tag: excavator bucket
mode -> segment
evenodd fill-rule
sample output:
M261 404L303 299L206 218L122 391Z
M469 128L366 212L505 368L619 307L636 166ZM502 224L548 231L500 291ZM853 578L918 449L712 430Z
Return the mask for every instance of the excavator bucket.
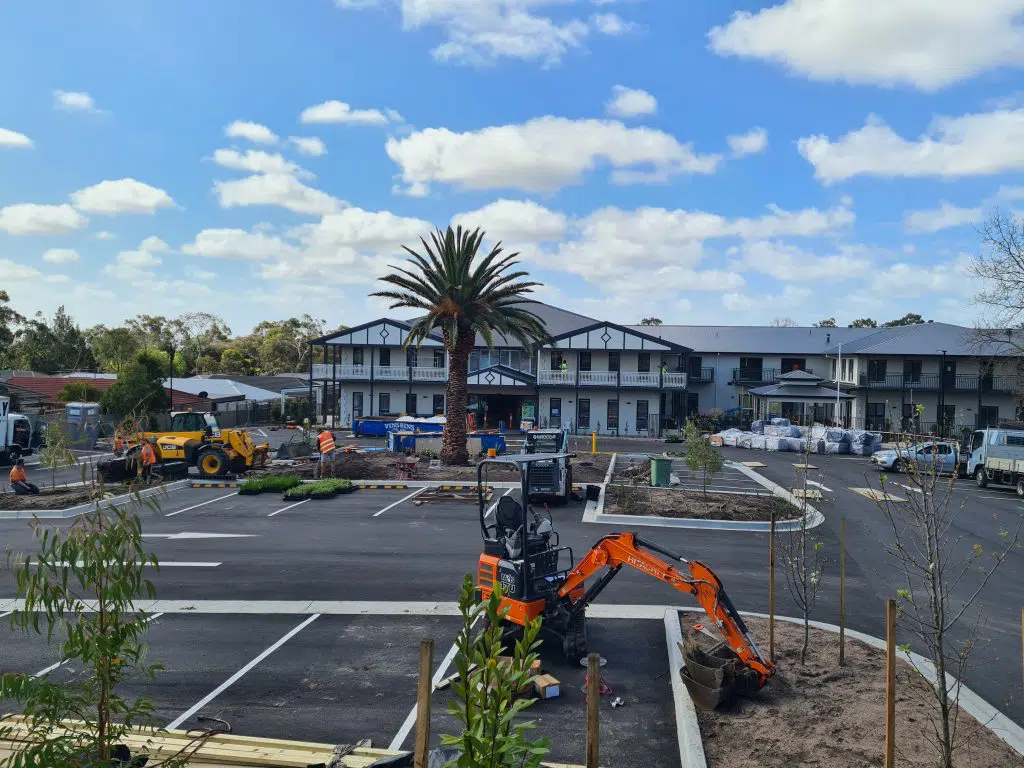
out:
M712 710L731 703L737 695L749 696L759 689L757 675L747 668L730 648L724 643L718 643L705 650L695 632L688 630L680 648L685 665L681 675L697 709Z

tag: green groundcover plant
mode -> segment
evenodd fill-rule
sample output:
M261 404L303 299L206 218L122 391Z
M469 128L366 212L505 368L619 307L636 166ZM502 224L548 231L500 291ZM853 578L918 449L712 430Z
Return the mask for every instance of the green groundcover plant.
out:
M341 479L325 479L309 483L305 483L288 489L284 494L285 500L323 499L333 497L337 495L351 492L356 489L349 480Z
M252 495L270 492L285 492L302 484L301 478L296 475L269 475L250 479L239 486L239 495Z

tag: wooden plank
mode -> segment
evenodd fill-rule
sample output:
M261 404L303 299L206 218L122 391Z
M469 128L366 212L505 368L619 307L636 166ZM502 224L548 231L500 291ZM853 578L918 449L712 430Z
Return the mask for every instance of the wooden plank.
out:
M790 489L793 496L797 498L803 498L809 500L821 500L823 497L821 491L814 489L793 488Z
M587 768L599 768L599 714L600 692L600 655L592 652L588 657L587 684L587 699L586 762Z
M757 461L746 461L744 462L739 462L744 466L751 468L763 468L767 466L767 465L761 462Z

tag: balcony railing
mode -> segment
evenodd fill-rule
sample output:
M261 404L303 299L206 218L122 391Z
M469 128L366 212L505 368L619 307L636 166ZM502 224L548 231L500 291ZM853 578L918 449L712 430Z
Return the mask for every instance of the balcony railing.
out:
M780 370L772 368L735 368L733 371L732 380L736 382L766 384L776 382Z
M665 388L678 389L684 389L687 387L688 375L682 372L668 372L663 375L663 385Z
M408 366L374 366L372 378L379 381L424 382L445 382L448 377L448 368L443 368ZM360 380L365 381L371 379L371 368L367 365L348 365L314 364L313 369L313 376L315 380L330 380L335 377L338 381L350 380Z
M608 386L615 387L617 383L617 375L615 371L579 371L579 382L580 386Z
M1017 393L1019 386L1018 376L1014 375L989 375L957 374L953 383L955 390L962 391L979 391L979 387L982 392ZM947 377L947 387L949 383L949 377Z
M657 388L660 384L658 372L621 372L620 377L621 386L632 387L650 387Z
M691 383L706 383L713 382L715 370L713 367L701 367L699 370L699 375L696 369L692 370L688 376L688 381Z
M657 389L662 387L677 389L685 388L687 384L687 374L682 372L667 372L663 374L659 372L573 371L559 371L541 370L538 377L538 384L543 385L616 388L620 387Z

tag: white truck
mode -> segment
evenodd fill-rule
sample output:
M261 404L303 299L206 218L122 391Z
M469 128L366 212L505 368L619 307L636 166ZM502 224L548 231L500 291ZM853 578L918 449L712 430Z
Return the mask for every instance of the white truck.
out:
M0 465L12 464L20 457L32 454L33 450L31 446L32 438L32 430L31 423L26 416L10 412L10 397L0 396Z
M973 432L970 443L967 470L968 474L974 477L978 487L986 487L990 482L995 484L1015 486L1018 495L1024 497L1024 429L988 428Z

